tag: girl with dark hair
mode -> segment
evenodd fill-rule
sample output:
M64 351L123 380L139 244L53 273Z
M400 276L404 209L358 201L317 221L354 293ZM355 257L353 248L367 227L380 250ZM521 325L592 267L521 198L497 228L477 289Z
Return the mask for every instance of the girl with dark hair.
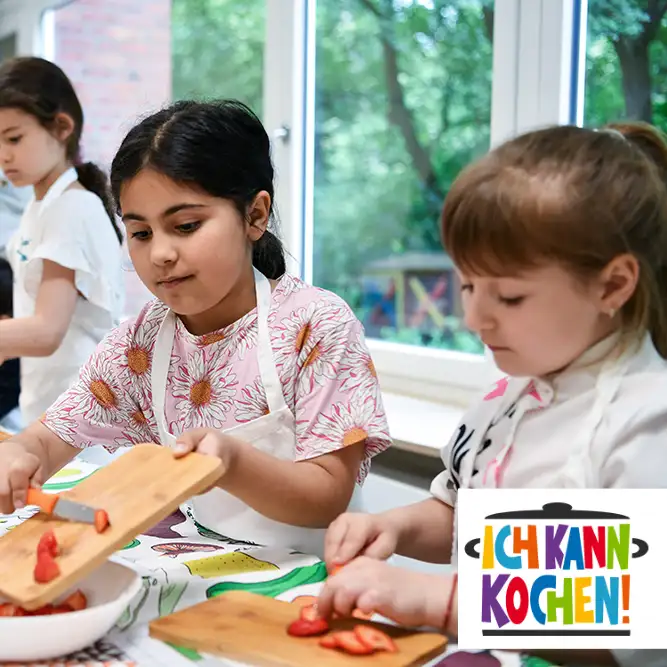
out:
M43 419L0 450L0 511L7 511L23 500L29 481L41 481L92 442L112 449L148 441L175 447L178 456L193 450L220 457L226 471L215 488L189 502L196 522L227 536L266 545L286 546L310 553L322 553L324 528L349 506L359 507L359 490L368 470L371 457L389 446L389 435L376 375L364 338L362 326L342 299L287 274L282 246L268 227L273 223L274 191L269 139L258 117L238 101L212 103L180 102L143 120L126 136L111 167L112 190L128 234L129 252L140 280L157 296L137 317L109 335L82 370L79 381L56 402ZM8 484L6 470L20 466L24 476Z
M71 82L57 66L43 59L29 57L9 60L0 67L0 169L14 186L32 186L34 196L25 209L19 228L7 245L7 256L14 273L14 317L0 322L0 361L21 357L21 385L20 406L23 424L34 422L78 376L79 369L102 339L120 320L123 298L121 233L116 223L105 175L92 163L81 164L79 145L83 127L83 113Z

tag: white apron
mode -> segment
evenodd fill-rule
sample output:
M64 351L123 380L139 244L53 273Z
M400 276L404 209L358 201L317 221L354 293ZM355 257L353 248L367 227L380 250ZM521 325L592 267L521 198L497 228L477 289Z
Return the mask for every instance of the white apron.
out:
M296 445L295 417L285 402L273 356L268 321L271 302L271 287L267 278L254 269L257 306L257 354L260 376L267 398L269 413L248 423L240 424L222 432L251 443L256 448L279 459L294 460ZM268 519L229 493L217 488L193 498L187 504L197 522L225 536L264 545L291 548L307 554L322 556L325 530L293 526ZM155 344L151 375L153 409L162 445L173 447L177 438L169 432L165 415L167 379L175 331L176 315L170 310L162 322ZM356 485L350 507L361 512L360 487Z
M594 438L607 410L614 399L636 351L636 347L631 347L618 357L611 357L604 362L596 381L596 395L592 410L583 418L583 424L578 436L578 445L572 449L575 453L557 478L551 488L597 488L599 484L596 474L591 465L591 450ZM461 465L459 490L469 488L476 458L480 451L487 432L493 421L519 399L532 380L528 378L510 380L507 391L500 401L482 401L466 420L474 426L475 430L471 437L469 454L464 457ZM526 405L520 406L505 445L494 460L495 471L499 471L511 450L516 430L526 409ZM458 512L455 504L454 513L451 563L455 566L457 562L457 528ZM491 474L485 477L485 486L495 488L499 487L499 475Z
M82 318L76 316L83 306L77 303L77 311L59 348L49 357L21 357L21 390L19 402L23 427L36 421L78 377L80 367L93 352L100 338L94 336L77 321ZM7 254L14 274L14 317L19 318L34 316L35 300L26 288L31 253L40 246L43 236L42 218L46 209L67 190L70 185L77 181L77 171L71 167L53 183L39 204L39 210L23 224L9 242Z

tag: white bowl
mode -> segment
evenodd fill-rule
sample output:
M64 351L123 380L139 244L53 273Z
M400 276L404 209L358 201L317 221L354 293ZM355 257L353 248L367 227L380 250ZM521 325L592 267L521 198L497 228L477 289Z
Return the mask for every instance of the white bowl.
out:
M63 597L79 588L87 597L88 607L81 611L43 616L10 617L0 618L0 661L37 661L60 657L89 646L105 635L112 628L131 600L141 589L141 579L134 571L117 563L108 561L76 585Z

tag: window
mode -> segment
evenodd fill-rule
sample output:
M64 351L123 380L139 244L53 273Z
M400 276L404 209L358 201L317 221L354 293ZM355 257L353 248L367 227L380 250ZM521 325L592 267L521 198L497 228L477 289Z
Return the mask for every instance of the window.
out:
M276 197L283 237L293 259L290 269L346 298L366 325L376 365L386 391L462 403L493 375L493 369L461 323L456 282L438 240L438 216L444 195L460 168L492 146L520 132L547 124L568 122L579 100L575 73L586 64L577 55L579 14L586 18L586 0L245 0L107 0L75 0L46 15L41 34L44 48L74 79L87 111L89 133L83 138L87 157L107 166L120 137L138 116L172 99L192 96L241 98L260 114L272 139L277 178ZM606 115L605 107L621 109L624 87L617 67L614 75L614 20L630 35L646 23L630 5L642 6L640 0L590 0L592 39L588 40L587 122ZM34 31L36 3L2 0L16 8L20 20L19 51L28 52L28 32ZM652 82L662 81L663 46L657 37L649 47ZM145 296L128 270L128 312L136 311ZM656 85L652 86L653 114L664 102ZM39 7L61 5L54 0L39 0ZM613 5L613 22L601 14ZM654 7L667 0L650 0Z
M598 127L608 122L626 119L647 121L667 131L667 0L589 0L586 57L586 75L584 117L584 125Z
M314 165L312 252L304 261L311 265L313 283L339 293L351 305L365 325L367 336L399 343L477 353L484 351L480 342L463 327L459 288L451 260L443 253L439 233L439 215L446 192L461 168L488 150L490 141L493 4L482 0L451 2L420 0L318 0L316 11L316 60L313 145Z

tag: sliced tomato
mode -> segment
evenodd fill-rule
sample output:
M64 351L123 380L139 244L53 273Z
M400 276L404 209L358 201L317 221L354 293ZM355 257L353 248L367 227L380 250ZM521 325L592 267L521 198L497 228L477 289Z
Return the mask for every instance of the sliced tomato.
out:
M375 651L360 640L354 631L340 631L332 634L335 639L337 647L341 649L345 652L351 655L370 655Z
M34 569L34 580L38 583L48 583L60 575L60 570L56 561L46 552L41 552L38 556L37 562Z
M374 613L372 612L368 613L362 612L362 611L358 609L354 609L351 615L353 617L362 620L369 620L373 617Z
M338 643L335 634L329 634L322 636L318 642L320 646L324 648L333 649L338 648Z
M290 624L287 629L288 634L295 637L310 637L325 634L329 629L328 623L322 618L311 621L300 618Z
M374 651L385 651L393 653L397 652L398 648L392 638L380 629L369 625L356 625L353 630L358 639Z
M25 610L21 607L11 603L4 603L0 605L0 617L8 617L25 616L26 614Z
M334 566L329 573L329 576L333 576L339 572L345 566L341 565L336 565L338 566Z
M87 599L83 592L79 590L77 590L69 595L66 599L62 601L61 605L69 608L73 611L79 611L87 608Z
M38 543L37 550L37 555L43 552L47 553L52 557L56 557L59 552L59 546L54 531L49 528L41 537Z
M315 604L313 604L302 607L300 614L300 618L308 621L312 621L316 620L321 619L320 615Z
M104 532L109 525L109 520L107 512L104 510L98 509L95 513L95 519L94 517L95 524L95 528L98 534Z
M57 605L52 605L51 609L49 613L54 614L71 613L76 610L71 607L67 605L63 604Z

